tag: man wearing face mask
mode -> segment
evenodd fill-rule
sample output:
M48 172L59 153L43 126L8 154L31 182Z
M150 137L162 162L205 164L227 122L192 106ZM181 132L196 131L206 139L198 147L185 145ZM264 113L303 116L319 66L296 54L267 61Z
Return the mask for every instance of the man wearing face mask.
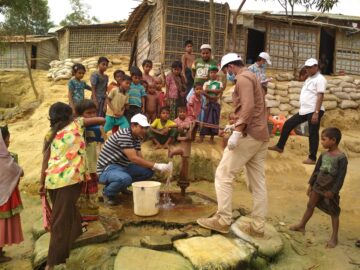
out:
M228 144L224 151L223 156L217 168L215 176L215 184L218 206L218 211L212 218L202 218L197 221L200 226L223 233L228 233L230 228L232 217L232 204L233 182L236 174L245 166L246 168L249 188L253 194L253 202L252 221L241 225L240 229L246 233L256 237L263 237L264 231L265 218L267 213L267 192L265 180L265 162L269 138L266 115L264 94L260 82L253 73L248 70L244 65L241 57L235 53L229 53L221 59L221 69L230 74L234 74L236 81L235 89L233 95L233 102L235 109L234 113L236 117L235 124L227 126L226 130L233 131L228 141Z

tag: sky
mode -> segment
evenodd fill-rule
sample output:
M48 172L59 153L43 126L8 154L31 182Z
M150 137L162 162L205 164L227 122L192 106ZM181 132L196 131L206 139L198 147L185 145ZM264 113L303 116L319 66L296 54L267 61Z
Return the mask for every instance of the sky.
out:
M89 14L98 18L100 22L106 22L127 19L133 8L135 8L141 1L129 0L83 0L89 7ZM51 20L57 25L67 14L71 12L71 8L68 0L48 0L50 11ZM247 0L242 10L256 10L279 11L283 10L276 0L269 0L265 1L261 0ZM340 0L338 4L333 9L330 13L339 13L349 15L359 16L360 4L360 0ZM214 0L217 2L228 2L231 9L237 9L240 0L227 0L229 1ZM296 11L304 11L303 9L297 8Z

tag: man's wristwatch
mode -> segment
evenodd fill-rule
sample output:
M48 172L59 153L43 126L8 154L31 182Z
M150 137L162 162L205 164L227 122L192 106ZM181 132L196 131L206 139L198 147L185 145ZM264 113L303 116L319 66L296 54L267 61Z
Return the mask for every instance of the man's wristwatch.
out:
M315 111L316 114L319 114L319 111Z

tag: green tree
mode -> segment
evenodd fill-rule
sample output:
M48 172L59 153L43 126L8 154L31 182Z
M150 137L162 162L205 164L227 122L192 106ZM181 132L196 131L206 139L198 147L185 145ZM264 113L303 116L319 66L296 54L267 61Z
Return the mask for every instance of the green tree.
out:
M1 0L0 5L0 12L4 14L5 20L0 26L2 36L3 35L21 35L23 38L23 47L28 73L32 88L37 100L42 98L36 88L32 75L29 56L27 52L27 36L30 34L46 34L48 30L53 24L49 20L49 9L47 0ZM6 39L2 38L0 41L6 46Z
M90 7L82 2L82 0L69 0L72 8L72 13L68 14L65 18L65 19L60 22L60 25L64 26L73 25L90 24L99 22L99 20L95 17L90 17L89 12Z

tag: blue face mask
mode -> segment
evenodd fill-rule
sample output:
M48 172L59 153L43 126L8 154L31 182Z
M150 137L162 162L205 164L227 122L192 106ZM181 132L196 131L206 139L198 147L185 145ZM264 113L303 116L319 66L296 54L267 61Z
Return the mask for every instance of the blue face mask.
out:
M261 67L265 69L267 65L266 64L266 63L262 64Z
M232 81L232 82L235 81L235 74L232 73L232 74L227 73L227 80Z

